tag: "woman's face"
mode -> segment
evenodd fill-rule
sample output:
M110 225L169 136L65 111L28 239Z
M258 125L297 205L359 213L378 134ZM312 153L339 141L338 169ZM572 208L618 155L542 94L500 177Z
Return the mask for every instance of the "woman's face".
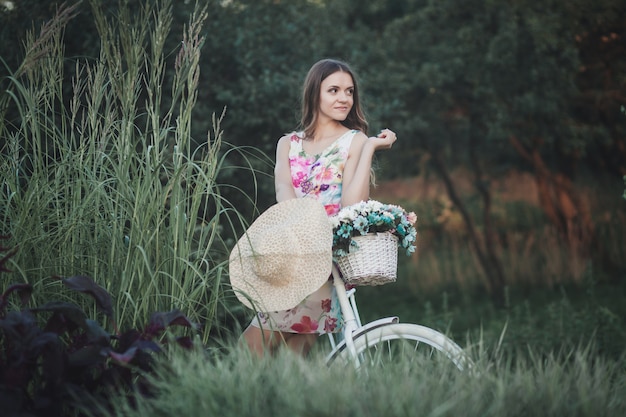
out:
M353 101L354 85L353 80L350 74L342 71L337 71L326 78L322 81L320 91L320 109L319 107L320 118L329 119L339 121L345 120L353 106Z

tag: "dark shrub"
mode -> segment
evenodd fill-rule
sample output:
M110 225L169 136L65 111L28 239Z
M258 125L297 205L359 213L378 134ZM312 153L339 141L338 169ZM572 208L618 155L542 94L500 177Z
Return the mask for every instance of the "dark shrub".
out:
M197 326L177 310L164 313L154 313L144 329L132 329L121 333L116 330L111 296L88 276L74 276L69 278L56 277L68 288L91 296L95 301L99 311L107 317L115 331L111 335L96 321L88 318L87 314L77 305L69 302L51 301L39 307L27 307L32 290L31 284L15 284L8 287L0 297L0 412L4 417L21 416L58 416L79 414L76 410L81 407L93 407L96 401L106 404L107 394L114 390L126 392L130 395L149 395L149 388L142 376L151 370L155 354L163 351L163 347L173 338L180 346L190 348L193 342L189 336L168 337L168 328L175 325L197 330ZM0 272L10 272L7 267L8 260L16 251L0 247L0 252L6 253L0 260ZM11 296L16 296L18 309L9 310Z

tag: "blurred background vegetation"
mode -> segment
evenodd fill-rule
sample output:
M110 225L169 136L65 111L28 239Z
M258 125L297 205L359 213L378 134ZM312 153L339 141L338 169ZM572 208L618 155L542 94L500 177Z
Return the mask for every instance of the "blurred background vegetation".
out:
M1 230L20 250L14 261L15 274L2 274L3 287L16 280L40 283L40 291L60 291L44 277L80 273L92 275L118 297L118 309L130 323L145 319L150 310L177 306L204 323L207 334L236 335L249 316L227 291L224 262L236 235L262 210L273 203L272 159L277 138L297 126L300 86L307 69L320 58L333 57L348 61L358 74L372 135L386 126L398 132L398 145L377 157L377 199L397 203L418 214L420 239L417 257L401 259L398 284L359 290L362 313L369 318L392 314L449 331L462 340L467 332L485 332L496 339L508 321L506 341L558 347L561 342L577 343L595 333L602 348L614 356L622 350L625 335L626 216L623 177L626 173L626 4L621 0L528 1L466 0L291 0L206 0L201 19L194 1L102 1L0 0L0 90L2 173ZM80 154L81 145L95 145L102 137L110 137L110 163L103 167L97 146ZM48 47L41 47L48 33L55 33ZM187 226L175 226L183 210ZM59 25L45 26L56 14ZM82 179L77 190L68 179Z

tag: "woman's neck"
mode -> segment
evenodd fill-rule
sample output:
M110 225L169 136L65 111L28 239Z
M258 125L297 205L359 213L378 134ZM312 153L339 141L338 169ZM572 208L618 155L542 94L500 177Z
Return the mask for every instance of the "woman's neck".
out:
M340 123L335 122L321 125L316 127L314 137L311 139L315 142L323 142L328 140L333 139L345 133L349 129Z

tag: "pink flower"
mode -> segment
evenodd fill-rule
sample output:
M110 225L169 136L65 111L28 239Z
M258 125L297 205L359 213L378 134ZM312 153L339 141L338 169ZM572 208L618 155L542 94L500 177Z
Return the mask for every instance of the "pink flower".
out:
M327 182L333 179L334 177L334 173L332 169L326 168L319 174L318 179L322 182Z
M299 187L302 182L307 180L308 179L304 172L299 172L295 175L297 176L292 176L292 182L295 188Z
M331 308L331 300L329 299L323 299L321 302L322 310L325 312L330 312Z
M336 329L337 319L332 317L326 317L324 329L324 331L328 333L331 332Z
M417 215L413 212L409 212L407 216L407 218L410 224L415 224L415 223L417 220Z
M298 333L315 333L319 325L317 321L313 320L308 316L303 316L300 323L296 323L291 326L291 329Z
M325 204L326 213L330 216L334 215L338 213L341 207L340 208L340 204L327 204L326 206Z

